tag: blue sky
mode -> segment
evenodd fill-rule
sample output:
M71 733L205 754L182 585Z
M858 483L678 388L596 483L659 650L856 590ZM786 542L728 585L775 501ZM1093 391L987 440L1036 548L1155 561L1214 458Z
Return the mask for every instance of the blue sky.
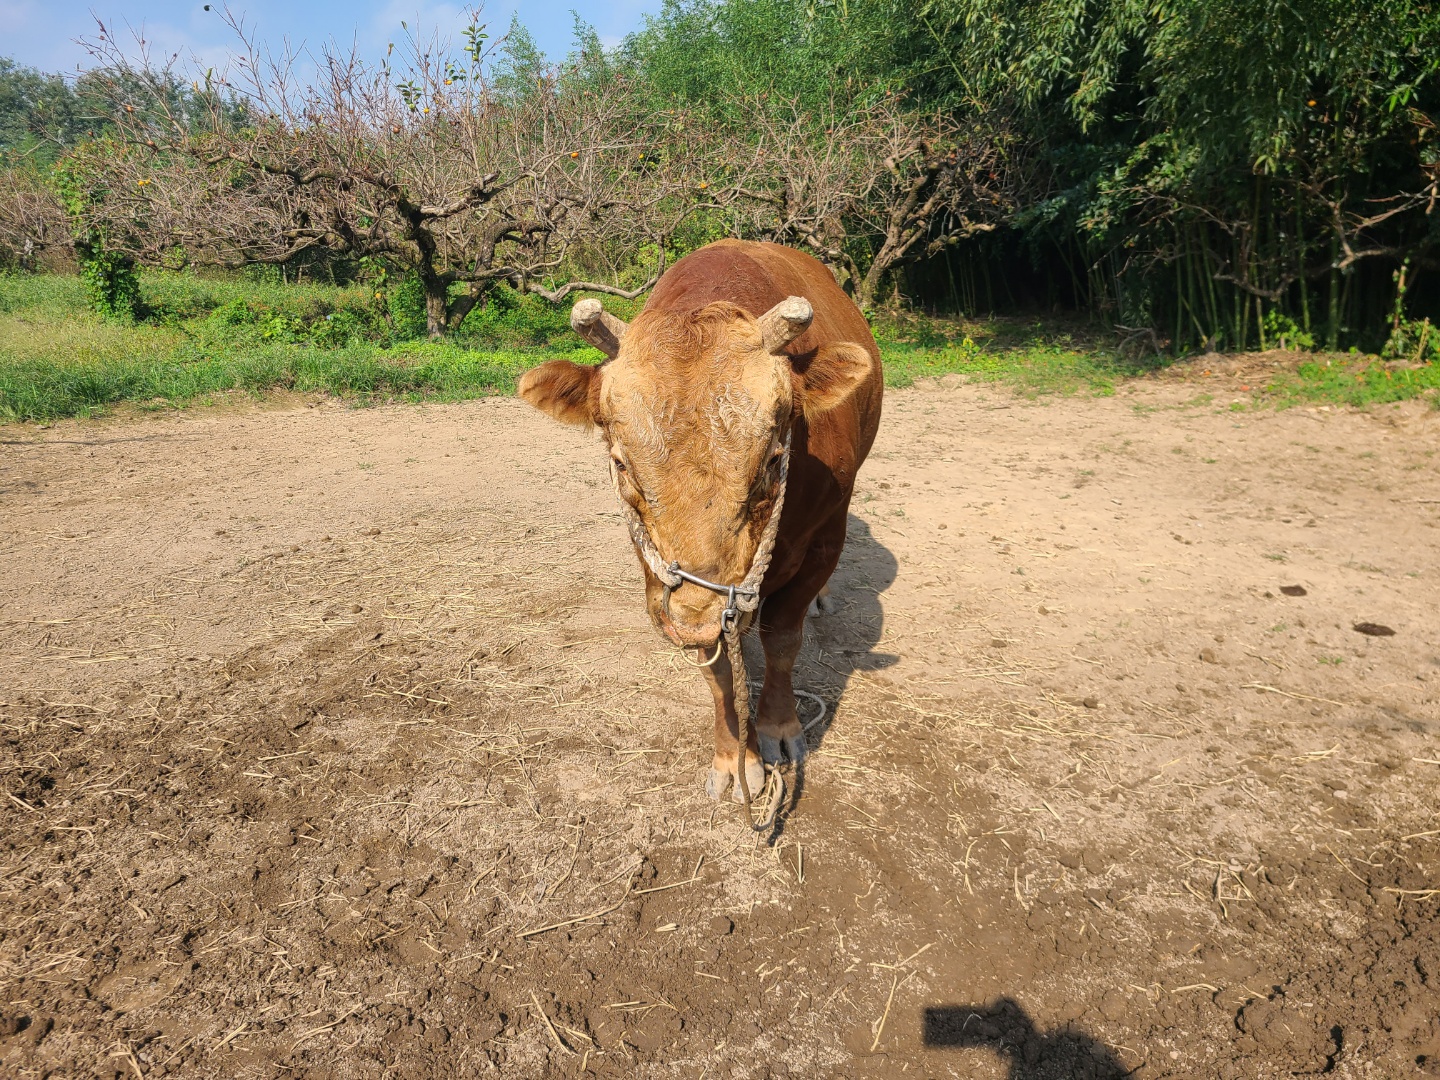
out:
M157 52L199 56L207 65L221 66L232 38L216 13L222 4L215 2L207 13L202 2L188 3L169 0L96 0L78 3L65 0L0 0L0 54L41 70L69 72L87 64L88 55L75 39L95 34L95 15L122 35L126 24L142 30ZM331 37L345 46L356 40L367 55L378 56L401 32L400 23L448 31L458 40L458 29L465 24L466 5L424 0L318 0L233 0L231 7L273 47L278 48L284 39L317 47ZM661 0L491 0L481 16L495 35L504 31L516 11L543 50L553 58L563 57L571 44L572 9L596 29L604 42L613 45L641 25L643 14L657 12Z

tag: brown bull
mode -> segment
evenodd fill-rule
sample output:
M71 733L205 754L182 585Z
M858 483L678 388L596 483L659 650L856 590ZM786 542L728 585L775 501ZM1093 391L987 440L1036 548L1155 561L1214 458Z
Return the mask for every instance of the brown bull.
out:
M758 623L767 668L745 759L748 788L758 791L764 776L761 760L802 759L807 747L795 708L792 675L808 608L830 579L842 550L855 475L873 443L881 412L883 370L865 319L822 264L806 254L777 245L722 240L688 255L663 275L640 315L628 326L588 299L575 305L572 326L611 358L596 367L552 360L524 375L519 395L562 422L600 427L611 457L617 489L643 527L641 551L650 617L671 641L707 659L718 646L727 596L684 580L669 593L651 568L655 552L665 564L722 586L740 584L750 571L784 481L783 507L759 594ZM716 751L706 790L717 799L728 789L739 765L737 721L729 658L720 652L705 674L716 703ZM642 549L645 537L653 547L649 564Z

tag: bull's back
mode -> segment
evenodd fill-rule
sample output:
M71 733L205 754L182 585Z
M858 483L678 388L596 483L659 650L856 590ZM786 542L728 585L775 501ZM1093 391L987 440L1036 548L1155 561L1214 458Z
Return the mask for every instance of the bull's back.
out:
M806 253L778 244L724 240L703 247L681 259L659 281L644 309L676 314L698 309L716 301L734 302L757 317L790 295L806 296L816 311L813 325L786 350L795 357L808 353L826 341L845 340L866 344L873 351L875 347L867 322L824 265Z
M845 463L854 468L867 453L878 429L883 380L878 349L865 318L822 263L806 253L778 244L722 240L687 255L662 276L644 309L676 314L698 309L717 301L733 302L757 317L791 294L809 299L815 312L811 326L785 348L796 370L803 373L819 347L829 342L846 341L864 345L875 361L871 377L857 389L850 403L826 414L816 425L819 442L849 444L856 460Z

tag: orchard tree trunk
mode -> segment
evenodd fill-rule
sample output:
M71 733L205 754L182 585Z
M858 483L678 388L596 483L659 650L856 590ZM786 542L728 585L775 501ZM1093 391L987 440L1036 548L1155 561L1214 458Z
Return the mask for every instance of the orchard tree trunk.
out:
M852 276L854 287L853 299L862 312L868 313L873 310L876 295L883 276L890 267L882 265L878 256L872 263L865 274Z
M425 292L427 335L432 340L439 340L449 333L457 330L471 311L478 305L483 307L488 291L482 283L472 283L464 293L452 299L449 296L449 282L437 275L421 279Z
M448 283L437 277L422 277L425 295L427 334L431 340L440 340L449 328L447 316Z

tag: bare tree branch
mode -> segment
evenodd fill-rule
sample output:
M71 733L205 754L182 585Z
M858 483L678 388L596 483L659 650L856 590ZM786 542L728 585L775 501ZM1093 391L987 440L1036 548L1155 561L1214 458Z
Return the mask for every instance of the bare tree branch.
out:
M294 55L271 56L226 12L241 49L237 61L199 96L212 106L182 115L166 92L177 77L168 65L152 63L142 47L134 60L105 35L92 46L111 82L112 108L123 140L118 153L97 154L87 164L105 195L90 212L114 244L142 262L278 263L315 249L346 258L380 258L416 275L424 289L431 336L453 330L501 282L557 300L580 288L633 298L654 283L633 284L634 262L642 248L660 247L705 195L698 141L682 113L655 114L640 95L602 71L546 70L533 86L496 88L489 79L488 55L478 46L456 52L440 41L408 41L391 64L368 65L355 53L325 52L313 83L297 81ZM580 271L572 283L552 282L562 264ZM138 85L150 94L142 108L127 99ZM609 269L614 281L579 280Z
M977 119L962 124L942 114L920 115L891 95L876 100L832 103L818 113L805 111L795 102L772 102L762 97L741 103L745 122L732 138L739 147L731 154L737 176L727 194L743 211L747 233L805 247L833 269L863 309L872 305L884 280L900 266L997 227L1015 210L1017 177L1012 140L1002 123Z

